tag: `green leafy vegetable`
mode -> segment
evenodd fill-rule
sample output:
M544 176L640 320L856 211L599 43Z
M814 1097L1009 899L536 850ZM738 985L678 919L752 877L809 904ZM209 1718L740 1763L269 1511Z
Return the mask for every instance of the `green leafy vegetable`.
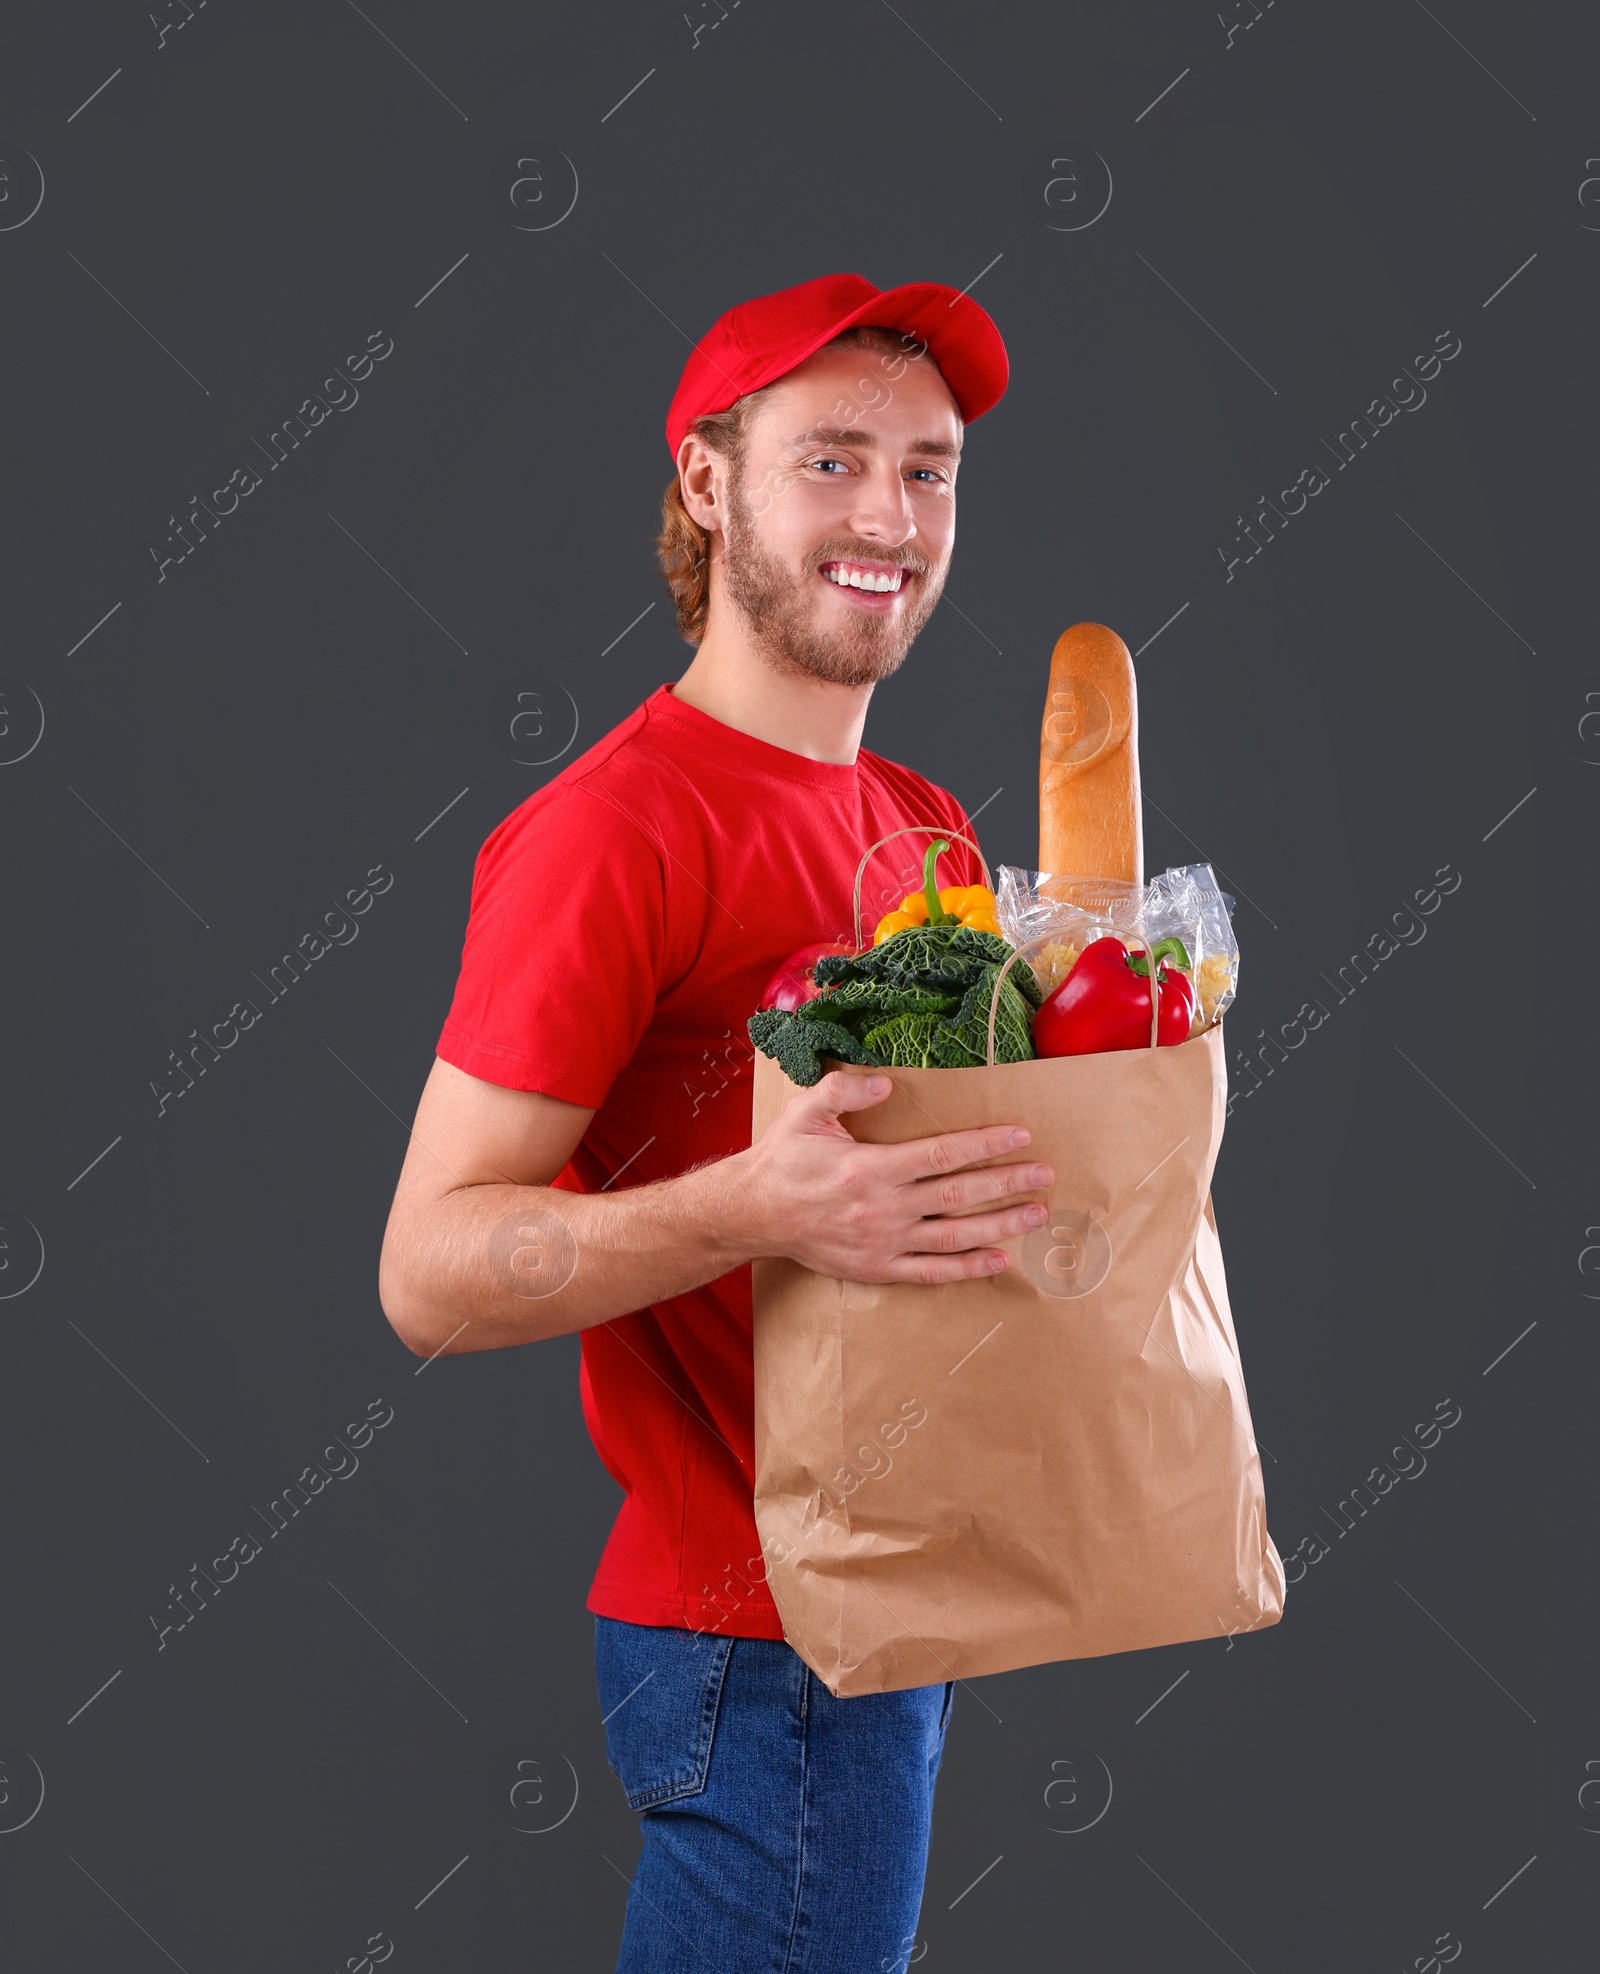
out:
M941 1060L948 1066L983 1065L987 1059L987 1027L994 988L1002 963L990 963L968 989L959 1009L942 1025ZM1031 1008L1023 992L1013 990L1011 983L1019 971L1026 971L1023 962L1008 975L1002 989L995 1022L995 1062L1033 1059L1035 1054L1031 1034Z
M819 988L857 980L881 980L893 986L915 986L945 992L966 990L987 963L1003 963L1013 950L1002 937L969 926L915 926L896 933L882 944L857 955L830 954L818 961L814 976ZM1025 963L1018 963L1011 976L1035 1006L1043 996Z
M828 954L817 962L814 977L820 993L791 1012L764 1010L749 1018L751 1044L778 1061L793 1082L808 1087L821 1079L827 1058L860 1065L893 1067L980 1066L987 1061L987 1018L997 976L1013 950L1003 938L973 927L949 924L908 927L859 955ZM1031 1016L1044 997L1027 963L1018 961L1002 985L995 1026L995 1062L1033 1059Z
M868 1060L854 1034L832 1022L820 1019L800 1020L798 1013L763 1009L750 1017L747 1026L752 1045L778 1062L792 1082L805 1088L815 1084L824 1073L823 1058L827 1055L844 1062L862 1064Z
M950 1013L960 1006L960 990L941 992L921 986L898 986L881 979L852 980L819 994L794 1011L803 1019L848 1022L855 1015L876 1015L880 1020L894 1016Z
M933 1013L907 1013L866 1032L863 1045L872 1061L889 1066L921 1068L935 1066L934 1039L941 1025L940 1015Z

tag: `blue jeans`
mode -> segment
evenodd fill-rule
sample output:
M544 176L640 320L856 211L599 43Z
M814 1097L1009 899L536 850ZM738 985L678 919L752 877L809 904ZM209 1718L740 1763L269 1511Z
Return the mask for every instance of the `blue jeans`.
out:
M904 1974L914 1946L930 1834L933 1796L953 1694L953 1683L836 1699L786 1642L705 1634L596 1617L596 1674L609 1763L642 1821L643 1846L629 1895L616 1974Z

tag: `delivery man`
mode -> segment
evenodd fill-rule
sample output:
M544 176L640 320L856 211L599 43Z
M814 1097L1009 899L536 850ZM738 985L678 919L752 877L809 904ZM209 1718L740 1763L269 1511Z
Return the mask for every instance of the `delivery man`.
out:
M859 744L874 685L897 669L938 601L951 557L963 430L1002 395L1008 363L997 328L973 300L936 283L891 288L840 273L734 306L692 349L666 420L674 473L665 495L660 557L692 662L493 829L477 857L459 979L423 1093L382 1247L379 1297L398 1336L419 1356L496 1349L581 1331L581 1401L596 1451L625 1494L589 1595L608 1758L642 1820L643 1846L627 1905L618 1970L901 1974L913 1947L952 1684L836 1700L784 1640L754 1518L751 1260L778 1255L842 1280L938 1284L1008 1267L1003 1241L1041 1224L1046 1210L1017 1196L1052 1182L1018 1127L966 1130L887 1147L855 1143L841 1118L888 1095L887 1077L828 1074L752 1147L749 1016L779 963L809 941L851 942L853 881L865 850L911 824L971 834L953 796ZM924 834L880 851L867 926L919 883ZM953 850L947 882L978 882L977 866Z

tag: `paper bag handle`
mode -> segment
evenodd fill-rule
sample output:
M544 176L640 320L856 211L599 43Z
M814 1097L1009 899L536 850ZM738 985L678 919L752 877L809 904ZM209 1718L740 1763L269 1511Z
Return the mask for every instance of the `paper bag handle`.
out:
M1153 943L1145 934L1135 933L1123 941L1131 950L1143 950L1147 957L1152 1009L1149 1047L1155 1049L1159 1042L1159 962L1154 958ZM991 1000L987 1028L986 1065L992 1069L995 1065L995 1027L1001 990L1006 976L1010 969L1022 956L1020 949L1013 949L997 976Z
M885 844L907 834L921 833L946 838L952 842L960 842L970 849L977 858L982 869L985 886L993 891L993 884L989 869L980 849L971 839L942 825L912 825L890 833L871 846L861 859L855 878L853 901L854 939L856 953L862 952L861 892L865 870L872 855Z

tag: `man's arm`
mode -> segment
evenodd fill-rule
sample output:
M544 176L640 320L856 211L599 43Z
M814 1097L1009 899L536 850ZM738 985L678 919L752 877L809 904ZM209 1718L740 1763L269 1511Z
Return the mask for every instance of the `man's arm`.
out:
M892 1146L856 1144L839 1117L885 1099L890 1080L833 1072L791 1104L755 1147L672 1178L601 1195L576 1194L551 1187L584 1135L594 1111L544 1095L508 1090L436 1060L423 1093L385 1233L379 1272L380 1303L399 1337L418 1356L497 1348L577 1331L680 1294L762 1256L785 1255L822 1274L859 1281L936 1283L992 1273L1010 1264L997 1242L1043 1222L1043 1206L1017 1204L1021 1195L1050 1185L1052 1172L1026 1161L971 1171L972 1163L1025 1147L1029 1134L1010 1125L954 1132Z
M635 1190L591 1199L550 1187L581 1140L595 1112L541 1093L515 1091L474 1077L437 1058L422 1094L385 1234L379 1270L379 1299L396 1333L418 1355L494 1348L570 1332L699 1284L738 1264L716 1250L687 1213L699 1173L668 1183L681 1198L679 1213L640 1214Z

